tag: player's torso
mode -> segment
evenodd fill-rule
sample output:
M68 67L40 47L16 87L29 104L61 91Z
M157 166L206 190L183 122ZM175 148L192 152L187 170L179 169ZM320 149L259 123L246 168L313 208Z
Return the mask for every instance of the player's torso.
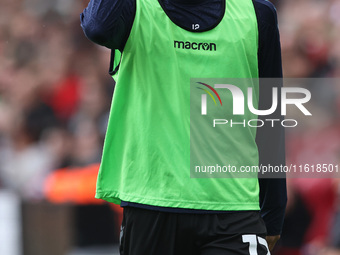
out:
M190 78L256 78L258 74L257 54L258 42L258 32L255 11L251 0L236 0L226 1L225 12L215 27L203 32L188 31L172 21L157 0L137 0L136 14L133 26L122 55L112 107L101 169L98 181L97 197L111 196L127 201L162 206L217 210L246 210L258 208L258 180L250 179L239 180L231 179L202 179L190 178L190 160L192 151L190 147ZM257 150L253 134L245 133L250 136L243 139L253 140L249 144L253 151ZM228 157L233 158L238 152L235 148ZM217 141L223 143L228 142L229 138L225 136L225 141ZM257 155L253 153L255 165Z

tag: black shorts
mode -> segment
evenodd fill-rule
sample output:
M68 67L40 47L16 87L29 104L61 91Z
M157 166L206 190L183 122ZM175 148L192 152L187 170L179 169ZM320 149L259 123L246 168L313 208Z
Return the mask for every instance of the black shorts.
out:
M222 254L231 255L265 255L270 254L265 240L266 230L264 222L257 211L245 211L211 214L198 214L176 213L163 212L131 207L124 207L123 219L120 240L120 255L218 255Z

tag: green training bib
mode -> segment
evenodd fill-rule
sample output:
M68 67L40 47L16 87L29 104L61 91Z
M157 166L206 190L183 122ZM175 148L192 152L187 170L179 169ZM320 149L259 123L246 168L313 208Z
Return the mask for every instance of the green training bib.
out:
M251 0L227 0L225 6L225 11L221 20L214 28L201 32L189 31L176 25L166 14L158 0L136 0L136 13L132 29L122 54L119 71L114 77L117 83L115 89L97 184L96 197L118 204L122 201L126 201L157 206L212 210L259 210L259 187L257 178L190 178L190 158L199 148L190 148L190 78L258 78L258 29L254 7ZM255 140L256 130L243 129L232 129L231 133L221 137L216 143L230 143L233 149L228 150L228 159L244 159L254 165L258 164L258 154Z

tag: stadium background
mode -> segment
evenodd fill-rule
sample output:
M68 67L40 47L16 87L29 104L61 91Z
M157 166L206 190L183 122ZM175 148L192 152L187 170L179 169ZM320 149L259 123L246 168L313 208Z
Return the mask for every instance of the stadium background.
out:
M108 74L109 50L95 45L86 39L80 27L79 15L86 6L88 1L62 0L0 0L0 255L60 255L115 254L117 250L119 223L121 216L119 209L93 199L94 180L100 158L114 83ZM284 77L340 77L340 0L282 0L275 2L278 12L282 46ZM281 240L273 254L281 255L310 254L340 254L340 182L336 179L290 179L288 183L289 189L289 199L285 225ZM314 86L311 93L321 95L321 103L311 106L324 117L307 124L308 130L291 129L287 134L287 162L298 163L300 159L318 157L336 163L340 163L340 87L326 88Z

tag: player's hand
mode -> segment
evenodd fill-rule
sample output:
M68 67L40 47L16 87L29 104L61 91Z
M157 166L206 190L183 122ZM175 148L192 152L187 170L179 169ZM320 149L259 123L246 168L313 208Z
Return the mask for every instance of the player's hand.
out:
M277 236L266 236L266 242L267 240L269 250L272 251L276 243L280 238L280 235L275 235Z

